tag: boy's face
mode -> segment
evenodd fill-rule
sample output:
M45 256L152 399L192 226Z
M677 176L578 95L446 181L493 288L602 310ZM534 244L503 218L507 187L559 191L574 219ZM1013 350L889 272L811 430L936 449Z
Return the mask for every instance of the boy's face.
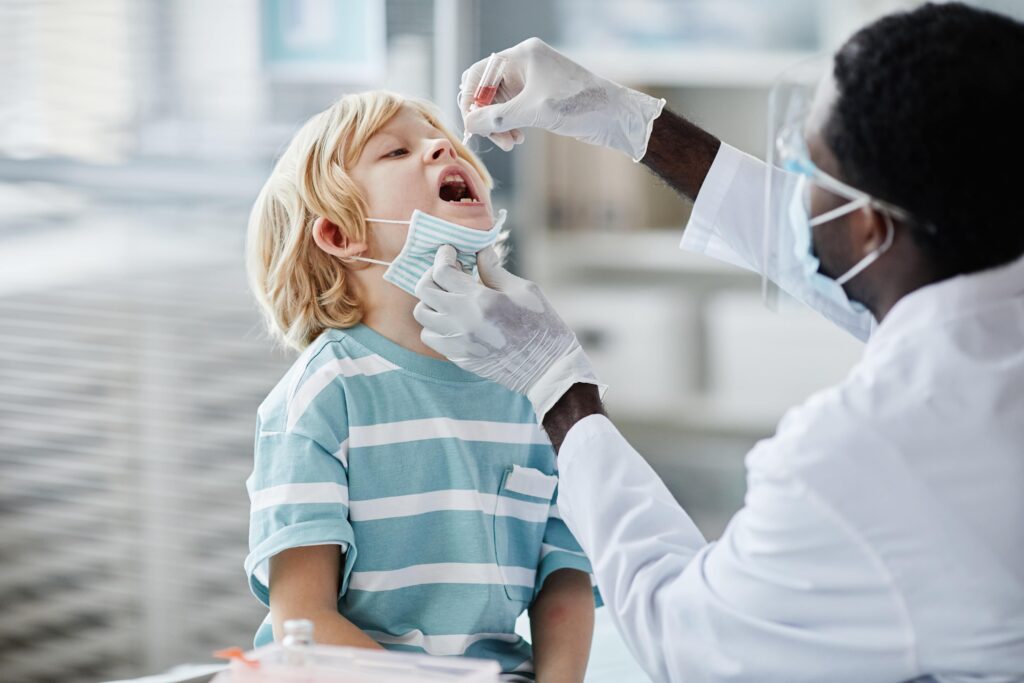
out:
M361 188L367 203L369 217L407 221L416 209L467 227L486 230L492 227L493 219L489 189L470 163L459 157L451 141L414 109L404 106L385 126L369 139L356 163L349 170L350 175ZM406 232L401 226L371 223L368 238L379 256L386 259L398 254L405 242Z

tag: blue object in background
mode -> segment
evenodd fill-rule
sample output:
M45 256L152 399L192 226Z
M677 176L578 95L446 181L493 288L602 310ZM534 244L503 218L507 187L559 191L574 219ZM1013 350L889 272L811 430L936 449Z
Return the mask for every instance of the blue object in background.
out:
M268 72L272 77L284 80L358 83L379 80L385 72L385 8L383 0L263 0L263 56Z

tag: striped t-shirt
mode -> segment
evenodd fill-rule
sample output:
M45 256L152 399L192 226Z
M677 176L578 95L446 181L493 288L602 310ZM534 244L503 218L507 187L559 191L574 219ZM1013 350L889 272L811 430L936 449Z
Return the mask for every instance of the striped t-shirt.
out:
M514 633L516 619L537 595L547 576L564 567L591 573L591 566L558 514L556 499L557 474L554 452L526 398L449 363L406 350L362 324L349 329L326 331L306 350L258 409L254 472L246 483L251 498L250 553L244 564L253 594L269 607L268 566L271 556L292 547L337 544L345 554L338 605L339 612L385 647L439 655L461 655L496 659L504 670L532 678L531 647ZM269 617L256 634L256 646L272 641Z

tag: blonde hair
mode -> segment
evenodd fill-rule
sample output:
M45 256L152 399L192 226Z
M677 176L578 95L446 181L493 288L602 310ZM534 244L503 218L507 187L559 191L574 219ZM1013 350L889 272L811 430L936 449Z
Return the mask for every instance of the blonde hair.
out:
M270 335L284 345L301 351L327 329L352 327L363 318L362 304L355 295L349 275L339 259L322 251L314 242L312 232L315 221L321 216L338 226L344 235L357 242L366 240L366 202L347 170L357 161L369 139L406 105L417 111L448 138L458 154L475 168L489 188L494 184L484 165L440 121L440 114L432 104L384 91L372 91L347 95L305 123L282 154L256 200L250 215L247 232L246 261L249 285L258 301Z

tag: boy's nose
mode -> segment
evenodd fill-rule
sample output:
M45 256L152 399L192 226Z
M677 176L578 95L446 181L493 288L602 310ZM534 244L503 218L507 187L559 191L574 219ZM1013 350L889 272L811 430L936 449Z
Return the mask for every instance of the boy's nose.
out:
M454 159L457 157L454 147L450 141L445 138L441 138L436 140L428 146L427 155L427 160L434 161L445 160L449 158Z

